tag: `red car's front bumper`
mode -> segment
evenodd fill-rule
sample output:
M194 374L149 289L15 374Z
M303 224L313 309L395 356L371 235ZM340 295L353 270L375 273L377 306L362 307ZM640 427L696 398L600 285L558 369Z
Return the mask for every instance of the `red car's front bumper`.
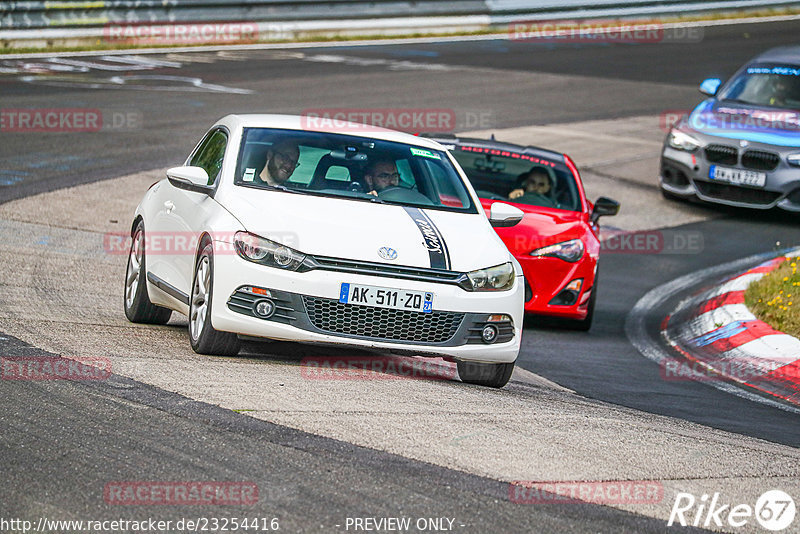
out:
M583 258L576 263L569 263L558 258L548 257L516 256L522 267L530 292L526 292L526 301L524 309L526 313L545 315L580 320L585 318L588 312L588 302L594 289L597 263L596 258L584 252ZM580 280L580 288L577 292L577 297L574 303L568 305L555 303L565 300L557 298L560 294L564 296L571 296L563 293L567 287L576 280Z

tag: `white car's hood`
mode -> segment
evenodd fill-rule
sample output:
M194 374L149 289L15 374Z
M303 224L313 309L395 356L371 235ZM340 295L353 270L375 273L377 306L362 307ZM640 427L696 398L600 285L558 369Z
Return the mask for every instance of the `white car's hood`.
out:
M488 223L483 213L469 214L432 209L428 210L392 205L272 191L263 191L247 188L242 195L225 195L217 200L236 217L249 232L284 244L307 254L416 267L433 267L465 272L510 261L510 255L505 246ZM381 257L379 250L385 246L397 252L396 259L391 260Z

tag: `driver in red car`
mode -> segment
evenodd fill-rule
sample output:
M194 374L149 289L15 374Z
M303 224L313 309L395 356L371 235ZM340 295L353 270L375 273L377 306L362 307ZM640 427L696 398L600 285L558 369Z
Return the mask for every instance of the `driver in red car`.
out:
M392 187L397 187L399 182L399 174L394 161L386 159L372 161L365 170L364 175L365 182L370 190L368 194L376 196L382 191Z
M541 167L534 167L529 171L521 176L520 187L511 191L508 198L520 203L536 205L547 207L557 207L557 203L553 197L552 191L551 178L547 170Z

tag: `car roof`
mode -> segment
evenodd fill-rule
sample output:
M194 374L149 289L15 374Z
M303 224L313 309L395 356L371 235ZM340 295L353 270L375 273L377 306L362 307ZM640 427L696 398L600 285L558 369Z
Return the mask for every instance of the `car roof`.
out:
M230 114L217 121L217 125L222 125L232 128L269 128L319 132L337 133L380 140L396 142L425 147L437 150L446 150L438 143L429 139L393 130L362 124L340 120L334 120L310 116L275 114Z
M800 65L800 45L792 45L773 48L755 57L750 63L759 62L765 62L787 63L795 65Z
M493 149L529 155L562 163L564 162L564 154L559 152L529 145L525 146L512 143L498 141L494 139L485 139L466 137L460 137L453 135L431 134L421 134L437 142L447 148L447 145L468 146Z

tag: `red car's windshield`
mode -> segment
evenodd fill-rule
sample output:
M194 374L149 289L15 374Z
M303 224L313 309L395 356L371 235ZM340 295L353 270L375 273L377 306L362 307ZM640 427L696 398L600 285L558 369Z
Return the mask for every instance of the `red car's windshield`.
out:
M468 176L479 197L487 199L508 201L516 203L570 211L582 211L582 206L579 191L573 175L563 162L506 152L501 155L496 154L497 150L466 146L457 146L452 150L452 154Z

